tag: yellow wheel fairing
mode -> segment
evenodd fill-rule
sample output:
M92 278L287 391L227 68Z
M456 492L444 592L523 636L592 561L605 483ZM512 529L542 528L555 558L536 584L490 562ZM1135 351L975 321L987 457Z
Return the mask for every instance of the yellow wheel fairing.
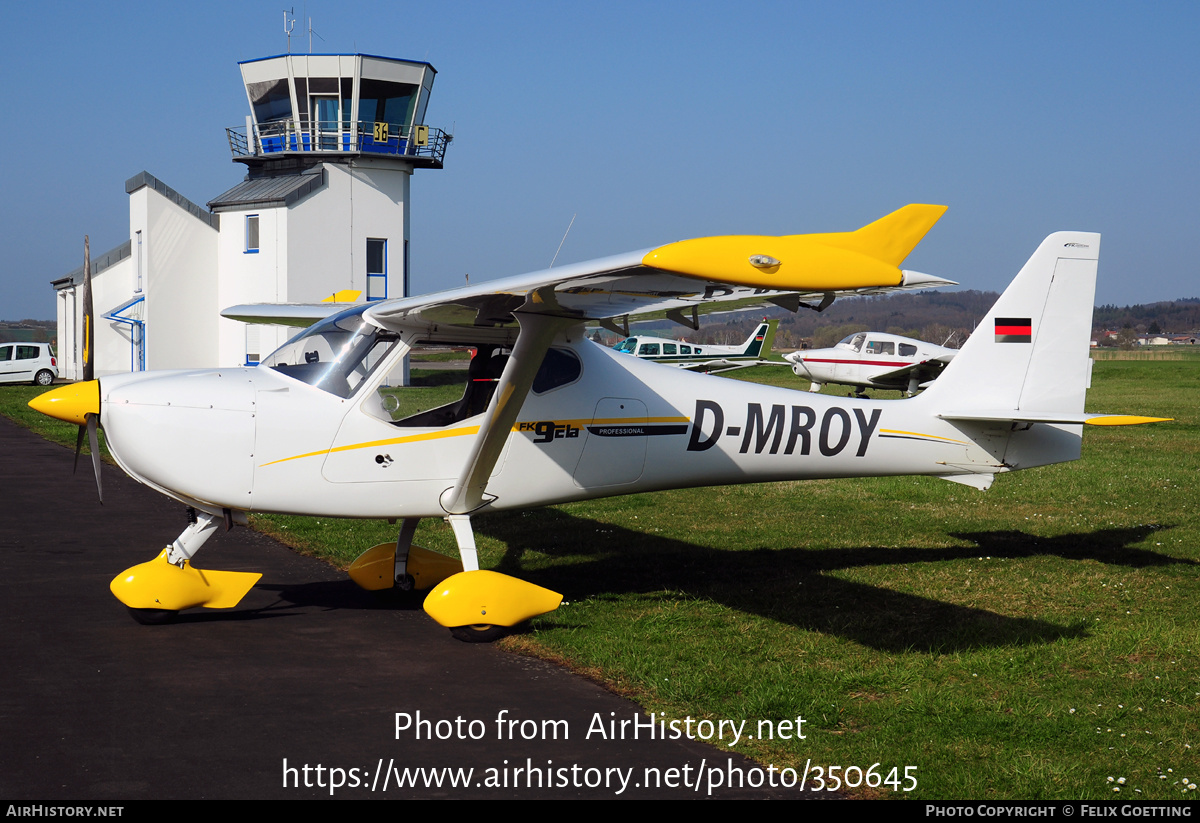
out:
M395 582L395 543L390 542L377 545L363 552L348 568L348 574L355 583L365 590L376 591L392 588ZM429 589L446 579L463 570L461 561L417 546L410 546L406 564L407 573L412 576L417 590Z
M393 542L376 545L360 554L351 564L347 570L348 576L361 588L368 591L379 591L388 589L394 586L395 552L396 544Z
M478 570L457 574L447 579L431 592L424 602L424 609L435 621L447 628L484 625L513 626L532 617L552 611L558 607L563 595L507 575L487 570Z
M178 611L199 606L210 608L233 608L263 575L257 573L234 572L196 569L187 562L181 568L167 561L167 550L165 549L153 560L127 569L112 580L110 589L116 598L130 608Z
M431 589L448 578L463 572L462 561L415 545L410 547L406 564L407 571L414 579L416 589L421 590Z

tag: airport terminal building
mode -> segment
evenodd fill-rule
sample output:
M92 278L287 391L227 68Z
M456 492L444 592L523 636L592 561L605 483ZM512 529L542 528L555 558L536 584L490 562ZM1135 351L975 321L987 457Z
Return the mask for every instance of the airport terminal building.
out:
M416 168L441 168L450 135L423 122L436 72L428 63L357 54L353 55L281 55L240 63L250 113L242 127L226 129L233 160L246 166L245 179L200 207L144 170L126 181L130 212L129 239L112 250L92 255L96 375L155 369L200 368L253 364L283 343L293 329L248 325L220 317L220 309L237 304L268 302L314 303L330 298L375 300L408 295L409 196L411 175ZM52 283L56 291L60 376L73 380L82 377L83 266Z

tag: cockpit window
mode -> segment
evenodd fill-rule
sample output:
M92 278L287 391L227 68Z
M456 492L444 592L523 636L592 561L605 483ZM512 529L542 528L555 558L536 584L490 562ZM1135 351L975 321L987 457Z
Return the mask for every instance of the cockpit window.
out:
M837 347L842 347L851 349L856 352L860 352L866 336L865 333L858 333L847 336L837 344Z
M338 314L316 324L286 343L261 363L265 366L343 398L347 398L367 379L400 341L397 335L366 322L361 316L368 306L361 306Z
M637 343L637 337L627 338L615 347L615 351L625 353L632 353L635 351Z

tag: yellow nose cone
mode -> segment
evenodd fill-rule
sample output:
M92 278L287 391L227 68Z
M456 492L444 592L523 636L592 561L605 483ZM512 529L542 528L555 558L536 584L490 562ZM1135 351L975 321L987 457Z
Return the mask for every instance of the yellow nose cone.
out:
M86 425L86 414L99 414L100 408L99 380L91 380L61 386L41 394L30 401L28 405L35 410L50 417L78 425Z

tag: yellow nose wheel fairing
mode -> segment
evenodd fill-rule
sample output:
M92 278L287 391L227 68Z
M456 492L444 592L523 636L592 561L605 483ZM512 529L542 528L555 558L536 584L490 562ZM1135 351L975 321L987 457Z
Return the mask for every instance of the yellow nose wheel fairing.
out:
M476 570L459 573L445 580L429 594L424 603L424 610L439 624L451 629L459 639L491 639L487 630L492 627L510 627L535 616L555 610L562 601L562 595L536 585L501 573L485 570ZM468 636L473 628L478 638Z
M257 573L236 572L196 569L186 560L180 568L167 560L168 549L164 549L155 559L129 568L113 579L109 587L114 595L127 606L136 610L177 611L202 606L209 608L233 608L263 575Z

